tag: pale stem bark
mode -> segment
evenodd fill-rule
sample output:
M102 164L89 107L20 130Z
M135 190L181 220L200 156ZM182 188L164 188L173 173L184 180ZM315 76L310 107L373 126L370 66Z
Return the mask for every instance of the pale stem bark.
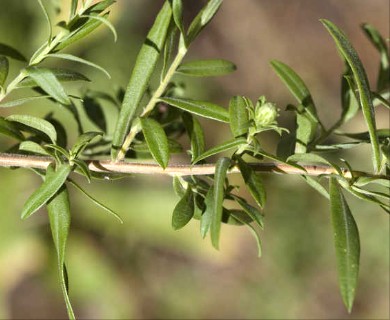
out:
M110 174L141 174L179 176L202 175L210 175L214 174L215 168L215 164L203 164L199 165L183 164L172 164L163 170L157 163L134 162L129 162L125 161L119 162L115 162L108 160L85 160L91 172L104 173L109 177ZM318 165L300 165L305 168L306 172L292 166L285 164L273 162L262 163L250 163L249 165L257 172L297 175L305 175L316 176L334 174L338 174L333 167ZM55 161L51 158L42 156L30 156L25 155L0 153L0 167L28 168L45 169ZM341 169L345 178L351 178L352 175L390 179L388 176L373 175L359 171L353 171L352 173L346 169ZM233 166L228 173L238 173L239 169Z

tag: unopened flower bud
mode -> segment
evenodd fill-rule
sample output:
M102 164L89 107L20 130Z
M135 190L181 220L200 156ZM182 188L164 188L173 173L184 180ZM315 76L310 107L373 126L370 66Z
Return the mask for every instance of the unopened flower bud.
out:
M257 107L255 111L255 122L257 127L266 127L274 123L275 123L276 119L278 116L278 112L276 107L274 103L268 102L265 103Z

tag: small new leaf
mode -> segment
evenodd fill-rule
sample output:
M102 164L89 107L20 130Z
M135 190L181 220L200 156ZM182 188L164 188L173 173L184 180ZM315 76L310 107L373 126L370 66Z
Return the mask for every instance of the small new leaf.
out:
M166 168L168 164L169 158L170 157L169 150L168 140L164 130L158 122L152 119L146 118L140 118L140 122L145 139L148 145L150 151L154 159L159 163L162 168Z
M192 218L194 214L194 196L190 186L188 186L186 191L184 195L180 201L177 204L173 212L172 219L172 226L174 230L177 230L183 228Z

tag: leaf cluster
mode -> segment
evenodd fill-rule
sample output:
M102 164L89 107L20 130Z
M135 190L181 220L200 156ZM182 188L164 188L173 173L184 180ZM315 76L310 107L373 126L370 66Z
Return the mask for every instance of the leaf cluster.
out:
M65 250L71 219L68 186L73 186L100 207L121 221L117 214L87 193L70 177L74 172L85 176L88 182L103 177L89 170L88 161L97 157L109 158L114 162L137 158L151 157L164 169L168 167L172 154L184 152L179 138L186 136L189 146L187 152L191 165L201 164L222 153L215 163L215 174L204 176L174 176L173 181L174 191L180 197L172 216L172 227L176 230L184 227L192 220L198 220L201 237L210 236L212 245L218 250L222 224L246 226L255 237L261 255L260 231L264 226L264 210L266 206L266 190L262 177L250 163L262 164L270 160L299 170L304 181L329 200L338 268L341 294L347 309L351 311L356 289L359 267L360 245L358 228L343 193L345 191L358 198L390 211L390 132L388 128L377 129L375 111L382 106L389 109L389 56L386 42L372 25L364 24L362 29L380 54L379 70L375 91L370 87L364 67L347 36L334 24L327 20L320 20L333 39L345 66L341 79L341 105L339 118L330 128L326 128L319 117L315 101L303 79L289 66L280 61L272 60L270 65L296 100L285 108L294 117L295 125L290 131L277 124L281 109L262 95L254 102L242 95L232 96L227 107L208 101L203 101L188 96L184 86L176 76L193 77L210 77L226 75L237 69L233 63L224 59L184 60L189 48L220 8L223 0L209 0L189 24L183 22L184 0L165 0L142 45L132 69L127 87L111 94L90 89L77 96L68 94L64 83L71 81L90 81L88 77L74 70L43 67L46 59L64 59L96 68L109 77L105 69L89 61L61 51L85 37L101 25L108 27L117 39L115 29L107 19L113 0L105 0L96 2L72 0L68 20L57 23L58 33L54 34L51 19L42 1L38 1L48 24L48 38L28 60L20 52L6 44L0 44L0 108L11 108L46 98L56 106L66 109L77 125L78 137L72 144L68 144L67 131L61 119L55 119L51 113L41 118L25 114L13 114L7 117L0 117L0 134L7 136L15 145L1 152L50 157L52 164L45 170L34 170L44 181L26 201L22 211L22 218L26 218L46 205L58 260L58 268L65 301L70 319L74 317L68 294L65 263ZM360 172L340 157L331 161L328 153L357 147L370 143L373 172ZM205 135L199 117L229 125L232 137L209 149L205 150ZM245 199L239 195L238 187L229 183L228 173L237 168L253 200ZM359 114L363 114L367 128L366 132L343 132L341 127ZM276 154L264 149L264 132L276 132L279 137ZM114 132L109 132L104 108L108 104L115 109L117 117ZM10 59L22 61L26 64L13 80L8 79ZM80 107L97 131L85 131L79 112ZM323 165L330 170L313 178L307 167ZM151 86L152 75L158 75L160 80L155 88ZM15 90L26 93L22 98L12 99ZM340 137L347 142L334 143Z

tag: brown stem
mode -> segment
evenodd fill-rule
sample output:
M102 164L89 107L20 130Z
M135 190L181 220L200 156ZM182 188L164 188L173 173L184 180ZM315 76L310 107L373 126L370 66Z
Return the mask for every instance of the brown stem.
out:
M141 162L114 162L107 160L86 160L90 170L94 172L110 174L152 174L188 176L189 175L209 175L214 174L215 168L215 164L203 164L199 165L181 164L177 164L169 165L166 169L162 169L158 164ZM258 172L286 174L298 175L301 174L316 176L327 174L337 173L332 167L320 165L321 166L311 165L300 165L307 171L305 172L290 165L272 162L266 163L251 163L250 166ZM49 164L53 162L53 159L48 157L0 153L0 167L32 168L39 169L46 169ZM390 179L388 176L374 176L364 172L355 171L351 173L355 176L364 176ZM344 177L349 178L352 176L350 171L343 169ZM239 171L237 167L233 167L228 173L238 173Z

